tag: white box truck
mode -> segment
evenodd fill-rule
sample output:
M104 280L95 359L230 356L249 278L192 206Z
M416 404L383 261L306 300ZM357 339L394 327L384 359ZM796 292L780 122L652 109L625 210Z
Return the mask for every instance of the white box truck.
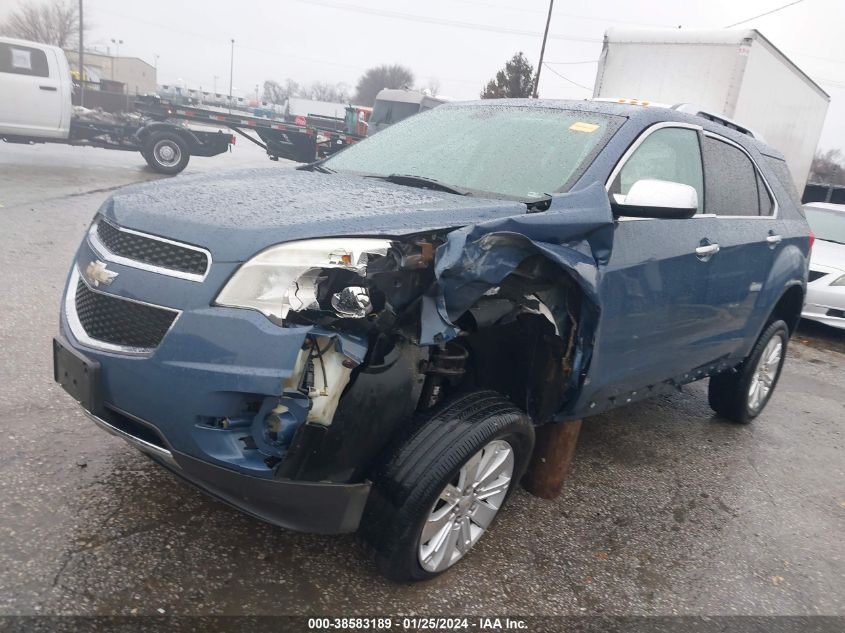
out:
M614 29L606 31L594 89L594 97L633 98L667 104L689 103L705 111L737 121L783 153L798 189L804 189L830 100L830 96L757 30Z

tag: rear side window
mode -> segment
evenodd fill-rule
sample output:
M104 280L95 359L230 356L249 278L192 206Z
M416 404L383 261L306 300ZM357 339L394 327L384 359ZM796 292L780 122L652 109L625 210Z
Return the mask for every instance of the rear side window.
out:
M623 166L611 185L610 193L619 197L626 196L634 182L643 179L656 179L690 185L697 191L700 212L704 198L704 193L701 155L697 131L686 128L665 127L657 130L647 136Z
M802 201L787 165L785 161L768 156L764 156L765 162L774 173L780 183L788 195L790 200L800 212L802 209Z
M49 77L49 67L45 52L40 49L4 43L0 43L0 72L41 77Z
M706 200L706 213L727 216L747 216L770 215L773 209L773 203L764 182L748 155L735 146L705 135L703 142Z

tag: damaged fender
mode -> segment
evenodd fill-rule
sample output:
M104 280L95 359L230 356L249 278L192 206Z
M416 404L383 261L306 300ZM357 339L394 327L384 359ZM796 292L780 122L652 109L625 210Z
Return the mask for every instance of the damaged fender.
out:
M531 255L540 254L569 273L591 302L598 308L597 293L601 265L609 260L612 241L613 216L605 189L597 182L584 189L552 197L548 211L510 217L467 226L450 233L436 252L435 267L436 287L423 299L420 343L424 345L441 343L457 336L458 329L454 321L484 295L494 288ZM564 222L558 214L566 214Z

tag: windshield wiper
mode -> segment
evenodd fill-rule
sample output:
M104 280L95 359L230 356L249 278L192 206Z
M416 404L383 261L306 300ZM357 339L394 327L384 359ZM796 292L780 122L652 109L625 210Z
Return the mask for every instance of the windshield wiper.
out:
M387 176L372 176L392 183L410 186L415 186L425 188L435 189L449 193L465 196L471 195L469 191L439 181L435 179L420 176L404 174L391 174Z

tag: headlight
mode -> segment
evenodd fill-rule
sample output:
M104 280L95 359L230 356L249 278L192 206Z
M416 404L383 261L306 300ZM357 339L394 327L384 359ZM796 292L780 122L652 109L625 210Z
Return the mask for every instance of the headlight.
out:
M346 270L361 276L365 274L368 261L372 255L385 255L390 247L390 242L386 240L359 238L333 238L308 240L286 243L267 249L246 262L240 267L218 295L215 303L221 306L256 309L278 323L285 318L290 310L320 309L317 294L318 285L326 268Z
M845 275L842 275L837 279L830 284L830 286L845 286Z

